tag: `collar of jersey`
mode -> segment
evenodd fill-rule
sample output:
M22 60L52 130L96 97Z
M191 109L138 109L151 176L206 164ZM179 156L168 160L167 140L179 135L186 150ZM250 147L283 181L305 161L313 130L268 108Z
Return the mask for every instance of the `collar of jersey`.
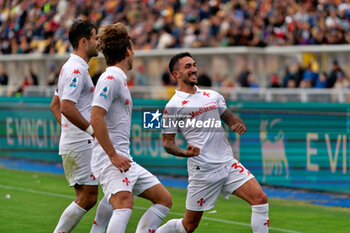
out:
M193 94L190 93L186 93L188 92L179 91L177 88L175 91L177 95L185 99L191 95ZM195 94L199 93L201 92L199 88L197 88L199 87L195 85L196 90Z
M86 63L86 61L82 58L79 56L72 53L70 55L71 58L78 62L82 65L84 66L84 68L88 69L89 67L88 63Z
M106 68L106 70L110 70L110 71L119 73L124 79L126 82L127 78L127 77L123 70L118 67L114 66L110 66Z

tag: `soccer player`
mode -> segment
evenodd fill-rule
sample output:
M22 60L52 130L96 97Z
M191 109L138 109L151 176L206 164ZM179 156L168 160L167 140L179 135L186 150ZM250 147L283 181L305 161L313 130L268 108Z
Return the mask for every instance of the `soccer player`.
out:
M213 208L220 192L226 198L233 194L247 201L252 207L251 225L254 233L267 233L269 225L267 197L259 184L252 174L238 161L234 159L232 150L221 124L221 119L229 126L231 130L241 135L246 132L246 126L242 120L227 109L224 99L219 93L211 90L202 90L197 87L197 70L196 63L189 52L176 54L169 63L169 70L178 82L178 88L175 94L167 104L163 116L163 146L168 153L182 157L189 157L187 164L189 179L189 183L187 192L186 211L183 219L172 219L158 229L156 233L185 233L193 232L199 224L204 211ZM186 151L175 145L175 136L177 132L181 132L188 144ZM166 121L175 121L176 125L172 124Z
M97 84L92 104L91 124L94 130L97 141L94 147L91 163L92 172L102 187L104 194L112 205L114 210L107 229L107 233L124 233L133 207L133 195L139 196L150 200L153 204L145 213L140 220L137 227L136 233L149 233L155 231L169 211L172 204L171 195L163 185L148 171L133 161L130 152L130 137L131 123L132 101L129 89L126 82L127 80L126 72L132 69L134 56L132 41L125 26L119 23L104 26L100 35L100 48L105 57L107 65L106 71L101 75Z
M89 21L76 20L72 25L69 32L69 40L74 50L69 59L62 68L58 84L58 88L52 101L50 108L58 122L61 124L61 135L59 147L59 153L62 157L63 166L68 183L75 188L76 198L65 210L62 214L54 232L55 233L63 232L67 233L72 231L79 222L85 213L94 206L97 201L98 193L98 184L91 171L90 164L93 145L93 139L94 133L91 125L89 124L94 87L88 72L88 63L90 58L98 55L97 46L98 48L97 27ZM91 231L92 233L104 232L112 212L112 208L105 199L102 199L97 210L95 222Z

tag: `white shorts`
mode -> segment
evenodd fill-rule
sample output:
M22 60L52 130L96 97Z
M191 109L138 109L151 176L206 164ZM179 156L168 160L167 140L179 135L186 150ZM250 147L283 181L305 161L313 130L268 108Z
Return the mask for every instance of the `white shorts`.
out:
M129 170L125 173L120 172L112 163L109 162L98 172L93 173L101 186L103 190L105 197L109 200L112 194L115 194L121 191L128 191L137 196L142 193L146 190L160 183L158 179L152 174L140 165L133 163Z
M91 171L90 162L91 161L92 149L76 152L72 152L68 154L61 154L62 158L63 166L66 178L69 184L69 186L73 186L77 184L80 185L98 185L98 183Z
M213 208L215 204L220 193L221 193L224 198L228 199L231 194L237 189L249 180L255 177L245 168L245 167L236 160L232 160L232 161L223 167L217 170L208 172L192 170L189 171L189 184L187 190L186 209L194 211L204 211Z

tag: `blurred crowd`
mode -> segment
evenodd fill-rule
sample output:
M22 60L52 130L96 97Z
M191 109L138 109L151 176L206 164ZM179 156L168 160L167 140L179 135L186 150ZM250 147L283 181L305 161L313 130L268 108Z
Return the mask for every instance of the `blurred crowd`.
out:
M319 72L317 68L313 67L313 64L318 65L315 63L309 63L305 68L301 63L297 63L293 65L293 72L290 66L286 66L284 70L281 75L275 73L271 74L268 78L269 82L267 87L272 88L350 88L350 77L346 73L341 67L337 60L333 60L332 67L328 73L324 71ZM244 66L242 70L236 78L236 82L231 85L235 86L236 85L242 87L259 88L259 85L256 81L252 72L248 67L249 66ZM218 87L223 87L223 85L219 85Z
M174 48L236 46L265 46L323 44L344 44L350 42L350 0L208 0L163 0L71 0L0 0L0 53L5 54L28 53L63 53L69 51L68 30L73 20L77 18L90 19L99 26L120 21L128 25L131 33L135 38L135 49Z

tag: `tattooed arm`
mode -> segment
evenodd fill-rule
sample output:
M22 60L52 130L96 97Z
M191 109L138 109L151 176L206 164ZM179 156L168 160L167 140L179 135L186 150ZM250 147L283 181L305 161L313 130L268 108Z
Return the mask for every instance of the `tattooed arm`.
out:
M233 132L236 132L241 135L245 133L247 129L247 128L245 124L242 119L235 115L227 108L223 113L221 116L221 119L230 127Z
M166 152L173 155L181 157L189 157L198 156L200 152L200 149L197 147L192 145L188 145L186 150L184 150L179 147L175 144L175 135L177 134L163 134L163 147L164 147Z

